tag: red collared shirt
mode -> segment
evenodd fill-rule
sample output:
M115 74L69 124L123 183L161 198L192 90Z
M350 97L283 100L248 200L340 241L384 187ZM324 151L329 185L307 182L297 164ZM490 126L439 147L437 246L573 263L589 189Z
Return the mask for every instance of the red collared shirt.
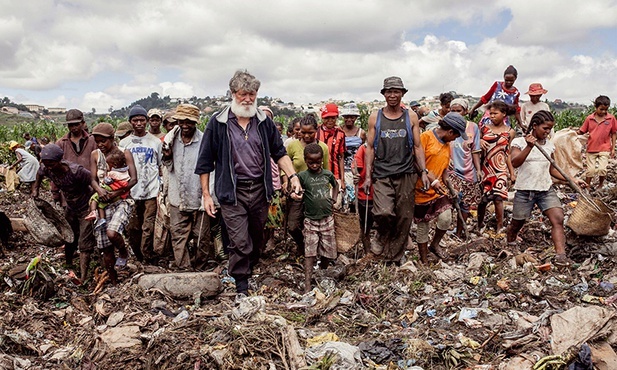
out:
M328 168L334 175L336 179L340 179L344 170L343 168L339 168L339 160L344 157L344 154L346 150L345 141L345 134L343 130L336 126L329 130L322 125L318 127L317 136L317 140L324 142L327 146L329 151L329 159Z

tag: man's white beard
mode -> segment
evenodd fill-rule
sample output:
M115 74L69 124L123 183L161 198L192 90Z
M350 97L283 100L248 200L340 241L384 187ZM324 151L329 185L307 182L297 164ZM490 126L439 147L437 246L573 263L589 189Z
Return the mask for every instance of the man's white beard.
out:
M232 98L231 106L231 110L237 117L241 117L248 118L255 116L257 113L257 99L250 105L246 105L238 103L235 98Z

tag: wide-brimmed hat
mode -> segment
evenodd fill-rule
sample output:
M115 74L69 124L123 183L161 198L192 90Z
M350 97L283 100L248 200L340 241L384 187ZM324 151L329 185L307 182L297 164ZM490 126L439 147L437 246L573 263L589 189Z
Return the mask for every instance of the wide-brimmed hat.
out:
M116 130L116 135L120 137L122 137L133 131L133 127L132 126L128 121L124 121L119 124Z
M463 116L458 113L454 112L450 112L446 114L442 120L450 127L459 133L463 141L468 139L466 132L466 128L467 122Z
M396 76L392 76L384 79L383 87L381 90L381 94L384 94L385 90L392 89L398 89L403 91L405 94L408 90L405 88L401 78Z
M337 105L333 103L329 103L322 107L320 111L321 113L321 118L333 117L337 117L339 116L339 112L338 105Z
M421 105L418 101L413 100L415 101L411 101L409 105L410 108L422 106Z
M548 91L545 89L543 87L541 83L531 83L529 87L529 91L526 92L526 94L531 96L536 95L542 95L547 93Z
M181 104L176 107L175 112L172 117L175 120L190 120L196 122L194 123L199 123L200 109L194 105L190 104Z
M360 116L360 112L358 106L354 103L348 103L343 106L340 116Z
M108 137L113 137L115 131L112 125L108 123L103 122L98 124L93 128L92 135L99 136Z
M84 121L84 117L83 112L77 109L71 109L67 111L66 116L66 124L75 123L79 123Z
M12 150L16 147L20 145L17 141L9 141L9 149Z

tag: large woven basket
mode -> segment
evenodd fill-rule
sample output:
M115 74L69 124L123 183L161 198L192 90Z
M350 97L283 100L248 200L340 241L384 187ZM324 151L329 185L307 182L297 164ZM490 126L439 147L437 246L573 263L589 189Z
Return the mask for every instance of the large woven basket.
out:
M358 215L355 213L344 213L335 211L334 215L335 233L338 253L346 253L358 243L360 239L361 233L360 225Z
M583 197L581 197L569 218L566 226L573 230L576 234L584 236L602 236L607 235L612 221L613 211L604 203L598 199L591 199L597 206L597 208Z

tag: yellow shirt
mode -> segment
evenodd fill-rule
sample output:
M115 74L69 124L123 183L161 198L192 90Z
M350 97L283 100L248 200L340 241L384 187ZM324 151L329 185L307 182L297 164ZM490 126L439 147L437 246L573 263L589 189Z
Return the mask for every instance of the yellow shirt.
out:
M288 155L292 161L293 166L296 173L299 173L308 169L308 168L304 160L304 147L300 140L295 140L288 145L287 150ZM328 148L324 142L318 142L324 153L323 158L323 163L322 167L327 170L329 161Z
M423 132L420 137L421 143L424 150L426 161L426 167L433 176L441 181L443 173L448 167L450 160L450 144L439 140L433 130ZM423 184L421 179L419 176L415 189L415 204L423 204L438 198L441 196L432 188L425 192L421 191Z

